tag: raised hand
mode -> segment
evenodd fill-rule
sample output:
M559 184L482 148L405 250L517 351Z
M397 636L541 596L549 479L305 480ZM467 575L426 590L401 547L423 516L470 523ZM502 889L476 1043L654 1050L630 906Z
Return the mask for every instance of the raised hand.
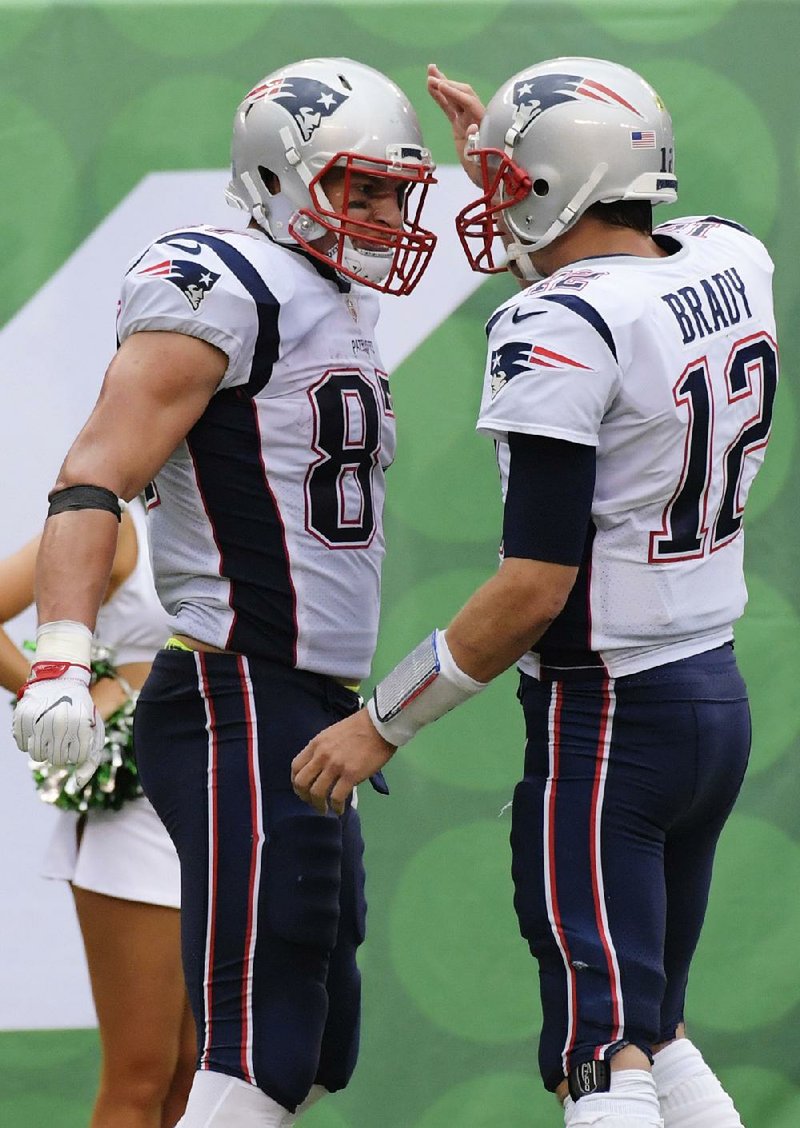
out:
M460 162L470 178L478 187L482 187L479 166L475 161L467 159L466 152L468 138L477 132L485 111L482 101L469 84L449 79L435 64L429 64L428 69L427 87L432 98L442 110L451 124L456 152Z

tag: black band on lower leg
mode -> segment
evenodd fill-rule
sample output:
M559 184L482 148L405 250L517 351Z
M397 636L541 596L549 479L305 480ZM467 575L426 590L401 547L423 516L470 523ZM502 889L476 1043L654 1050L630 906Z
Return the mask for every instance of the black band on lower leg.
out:
M581 1097L597 1092L606 1092L610 1090L611 1070L609 1062L602 1060L590 1060L575 1067L569 1072L568 1081L569 1093L572 1100L577 1102Z

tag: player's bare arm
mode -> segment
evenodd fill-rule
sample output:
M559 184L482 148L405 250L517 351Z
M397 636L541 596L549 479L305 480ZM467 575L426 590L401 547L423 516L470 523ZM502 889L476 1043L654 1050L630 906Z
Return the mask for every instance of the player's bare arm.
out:
M75 764L77 785L82 788L97 768L105 739L103 721L90 693L91 640L99 607L108 588L117 546L120 514L118 498L129 500L145 486L203 411L227 367L227 358L213 346L178 333L134 333L121 347L108 370L98 402L67 457L58 477L37 560L36 592L38 613L37 658L20 692L13 722L14 737L20 749L37 762L47 761L57 768Z
M199 417L224 374L228 360L222 352L206 342L180 333L147 332L134 334L123 343L109 367L96 406L70 450L58 476L55 490L84 483L99 486L128 501L146 486ZM57 514L47 520L38 559L36 588L39 621L70 620L84 623L92 629L109 580L117 544L118 522L112 513L91 508Z
M563 607L578 574L575 567L533 560L512 558L504 561L496 575L481 586L455 617L445 632L449 655L461 674L481 688L517 661L538 640ZM330 807L341 815L355 786L381 769L397 749L377 731L366 708L316 736L293 761L292 780L295 793L323 814Z
M0 623L4 624L21 613L34 602L34 577L41 536L37 535L12 554L0 562ZM138 553L136 530L129 512L122 513L117 546L104 602L108 601L131 574L136 566ZM30 670L30 659L12 640L0 625L0 686L16 695L28 678ZM91 695L103 719L111 715L129 696L116 678L102 678L91 685Z

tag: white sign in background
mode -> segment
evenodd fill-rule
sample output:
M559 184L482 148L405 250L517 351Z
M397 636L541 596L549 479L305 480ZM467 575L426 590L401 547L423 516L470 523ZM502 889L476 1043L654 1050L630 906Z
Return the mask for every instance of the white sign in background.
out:
M221 171L151 173L117 207L46 284L0 332L0 478L3 484L0 557L8 555L42 528L48 492L69 445L90 412L115 345L114 328L119 284L127 263L159 232L202 222L221 227L245 226L247 216L229 209L222 196L228 175ZM94 1026L95 1020L84 956L68 886L41 878L40 865L55 813L37 798L24 757L13 743L8 722L0 728L0 903L5 907L0 932L0 1030ZM382 358L390 373L480 285L481 277L470 272L455 233L453 217L476 192L457 165L438 169L439 185L429 193L424 221L440 238L429 269L412 295L404 299L383 298L379 337ZM9 624L9 632L16 642L35 636L35 617L31 610Z

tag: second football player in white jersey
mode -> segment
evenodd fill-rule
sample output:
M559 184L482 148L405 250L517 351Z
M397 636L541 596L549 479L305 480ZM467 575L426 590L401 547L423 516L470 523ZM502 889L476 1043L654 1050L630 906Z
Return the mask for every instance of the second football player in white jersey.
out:
M500 307L489 323L488 360L477 430L497 439L504 498L508 489L509 433L537 435L596 449L596 478L591 508L591 542L567 608L531 653L519 660L520 669L537 677L542 664L551 671L589 665L604 667L614 678L708 650L729 641L746 602L741 521L749 486L762 461L771 423L778 371L771 289L773 265L762 244L738 225L712 217L697 217L661 225L652 236L665 255L654 259L617 254L593 256L562 268Z
M742 512L768 438L778 374L769 256L760 242L736 224L712 217L689 218L652 229L652 205L676 199L671 122L662 101L639 75L604 60L567 58L530 66L504 83L485 111L471 88L430 70L430 90L448 118L482 195L457 218L459 234L474 270L505 269L496 256L502 235L513 271L531 285L492 315L478 429L495 439L504 493L503 558L498 573L477 591L446 629L427 638L378 686L366 709L311 740L292 766L296 790L320 810L342 809L354 783L379 768L422 727L473 695L510 664L518 663L527 740L523 776L514 794L511 841L515 904L521 932L538 963L542 1011L539 1064L544 1084L564 1102L565 1128L742 1128L738 1113L684 1029L684 1002L690 965L704 919L716 842L738 794L751 742L747 695L731 649L734 624L744 609Z

